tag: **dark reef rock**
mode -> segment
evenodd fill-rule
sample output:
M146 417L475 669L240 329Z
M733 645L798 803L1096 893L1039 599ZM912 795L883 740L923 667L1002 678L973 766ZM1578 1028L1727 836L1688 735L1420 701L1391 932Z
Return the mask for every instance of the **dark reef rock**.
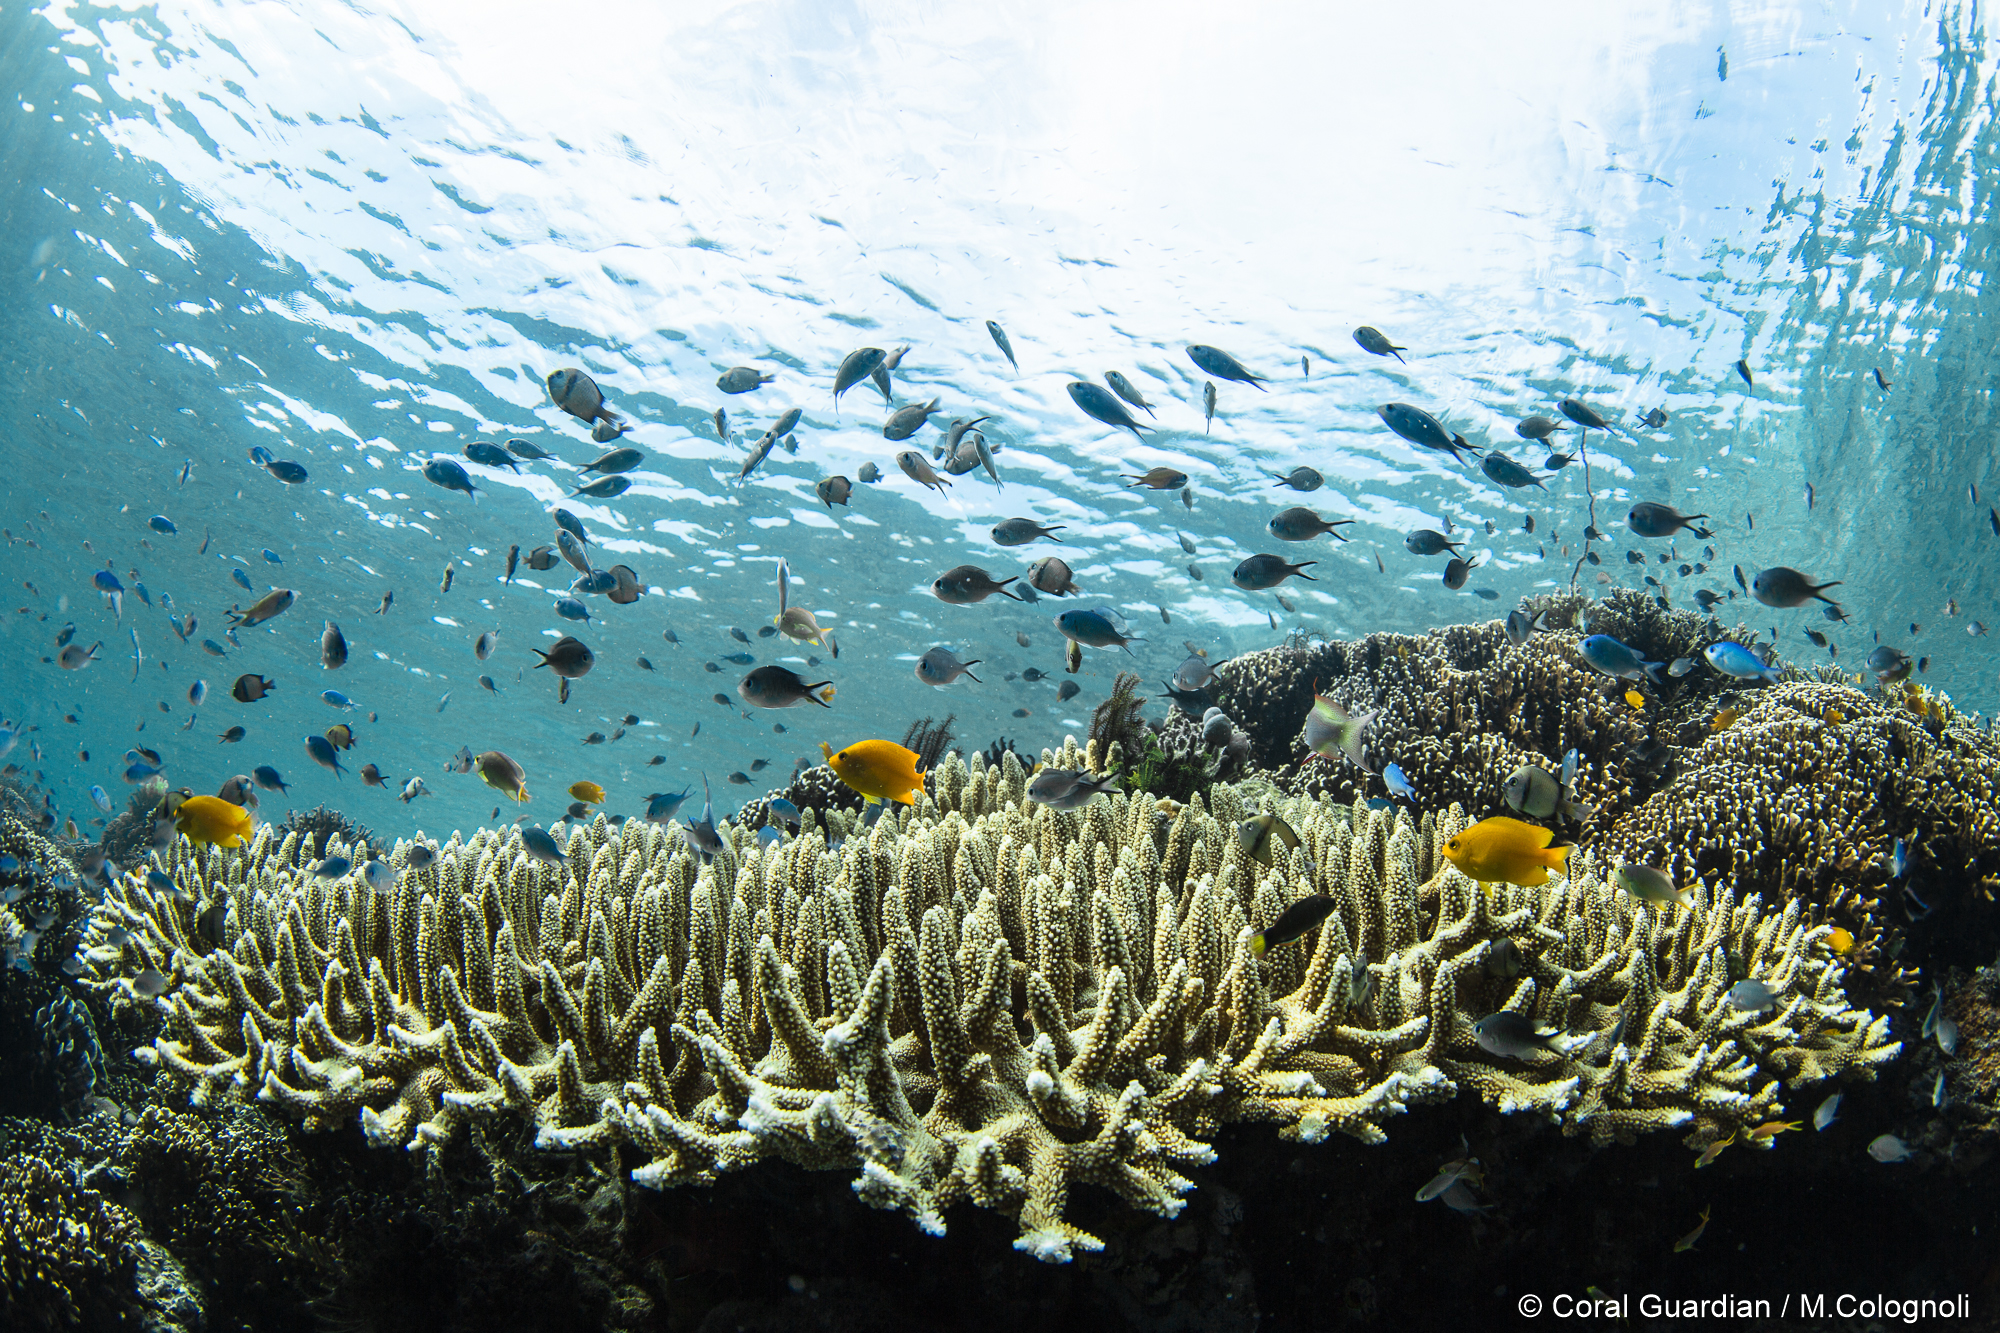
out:
M324 806L317 806L305 812L288 812L286 819L276 827L280 834L297 833L301 836L302 852L316 860L325 856L328 843L337 838L351 849L371 846L375 838L370 830L357 824L341 812Z

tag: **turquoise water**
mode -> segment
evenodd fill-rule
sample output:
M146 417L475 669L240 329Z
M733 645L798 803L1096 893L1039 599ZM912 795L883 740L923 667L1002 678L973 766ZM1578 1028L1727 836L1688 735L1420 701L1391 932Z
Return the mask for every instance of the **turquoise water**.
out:
M1517 491L1391 434L1374 409L1406 401L1526 465L1545 459L1513 423L1578 396L1615 423L1588 447L1602 562L1576 575L1593 592L1655 578L1676 607L1772 564L1835 580L1852 620L1728 605L1796 662L1827 661L1803 631L1825 631L1853 670L1879 638L1929 660L1923 678L1971 709L1995 708L1995 567L1992 337L1980 318L1993 256L1994 64L1976 8L1862 5L1504 16L1447 7L1422 20L1279 6L1245 23L1039 8L743 4L697 20L614 6L562 18L522 6L360 10L256 5L0 8L7 84L4 442L10 589L0 714L37 728L12 755L83 825L94 783L122 808L127 747L157 749L172 783L202 791L269 763L293 784L259 813L332 803L385 836L490 823L495 794L445 765L460 748L505 750L525 768L536 822L560 818L572 781L601 782L613 814L710 777L719 816L834 747L951 713L966 747L1008 736L1035 750L1081 729L1122 668L1157 686L1194 644L1218 658L1304 632L1340 637L1489 618L1572 577L1592 508L1580 462ZM905 347L895 401L940 400L936 423L982 415L1004 490L975 470L940 497L901 475L893 455L940 439L884 440L885 403L867 383L832 401L833 370L856 347ZM569 567L503 578L506 550L552 542L560 504L649 591L577 628L552 613ZM623 497L565 499L601 446L542 387L563 366L593 375L646 456ZM946 606L929 582L962 562L1007 577L1059 552L1083 596ZM1113 607L1145 642L1085 652L1078 697L1063 703L1060 610ZM1143 443L1080 414L1064 385L1124 372L1158 412ZM836 685L831 709L745 710L734 653ZM426 460L517 437L556 455L512 473L470 464L480 504L424 481ZM359 738L343 760L431 790L411 804L314 766L302 740L344 720ZM841 656L768 638L781 556ZM1713 515L1713 542L1637 540L1621 520L1635 499ZM565 705L530 651L575 628L599 659ZM1448 520L1479 563L1457 592L1402 537ZM1186 343L1219 345L1271 383L1222 384L1212 425ZM1288 504L1347 520L1349 541L1277 542L1264 525ZM1232 588L1230 570L1258 551L1319 563L1275 592ZM299 594L289 612L228 642L223 613L276 586ZM939 644L979 663L980 683L922 686L914 662ZM997 547L988 530L1012 515L1063 525L1064 546ZM736 482L750 444L791 406L798 443ZM829 510L813 487L873 462L884 476ZM1188 473L1194 504L1121 480L1156 466ZM1349 331L1365 323L1407 346L1407 364L1363 352ZM74 673L50 660L68 623L100 660ZM724 396L714 381L733 365L775 376L757 392ZM249 460L258 446L310 474L288 487ZM345 667L319 665L325 620L352 644ZM117 615L90 582L107 563L129 590ZM1304 464L1327 480L1306 496L1269 480ZM278 682L259 704L229 698L244 672ZM985 332L989 318L1007 329L1018 372Z

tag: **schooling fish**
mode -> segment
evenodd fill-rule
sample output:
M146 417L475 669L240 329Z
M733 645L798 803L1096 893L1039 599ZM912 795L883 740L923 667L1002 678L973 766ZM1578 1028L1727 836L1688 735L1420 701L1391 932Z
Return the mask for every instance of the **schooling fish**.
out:
M1421 556L1428 556L1450 551L1457 552L1462 549L1462 545L1451 542L1445 534L1430 530L1417 530L1406 535L1404 542L1406 549L1412 553Z
M1150 417L1156 415L1141 393L1123 373L1116 371L1106 372L1104 377L1106 382L1119 397L1132 406L1148 411Z
M1750 580L1750 590L1755 598L1765 605L1783 609L1794 608L1804 605L1807 600L1817 599L1832 605L1838 605L1823 595L1823 589L1840 585L1840 580L1815 585L1806 575L1787 567L1772 567L1759 572Z
M774 381L775 376L763 373L754 368L739 366L725 371L716 381L717 388L725 394L734 395L750 392Z
M1121 474L1124 478L1132 481L1135 489L1140 487L1158 490L1176 490L1185 486L1189 480L1187 474L1171 468L1161 466L1152 468L1143 474Z
M337 623L325 620L321 643L321 656L323 669L337 669L347 662L349 655L349 646Z
M1463 439L1445 430L1441 423L1430 414L1409 404L1389 403L1378 408L1378 415L1393 432L1408 441L1423 447L1452 454L1455 461L1462 461L1459 450L1465 449L1477 455L1479 451L1464 443Z
M1677 886L1669 873L1654 867L1629 862L1620 865L1613 871L1612 882L1636 899L1656 904L1676 903L1685 907L1693 907L1695 899L1692 886Z
M1371 326L1360 326L1353 331L1353 337L1356 343L1366 351L1378 356L1395 356L1399 362L1405 361L1399 354L1408 347L1393 344L1390 339Z
M570 498L581 496L597 499L616 498L630 489L632 483L629 478L622 476L612 476L586 486L581 486L568 494Z
M1218 401L1217 391L1213 382L1204 382L1203 391L1204 429L1207 434L1211 428Z
M1111 776L1096 777L1086 771L1043 768L1031 779L1025 793L1028 799L1060 811L1071 811L1082 808L1098 797L1118 790L1117 779Z
M1114 622L1115 613L1105 606L1091 610L1076 609L1062 613L1054 619L1058 631L1071 642L1090 647L1101 647L1119 646L1130 654L1130 642L1144 642L1139 636L1122 635Z
M314 734L304 738L304 744L310 756L317 764L334 772L336 777L346 771L339 762L338 753L333 744L325 736Z
M1250 384L1262 390L1266 378L1255 374L1228 353L1212 346L1196 344L1187 346L1186 351L1191 361L1206 373L1227 381Z
M545 378L545 384L554 404L563 411L586 423L593 423L599 420L619 422L619 415L607 409L601 389L590 376L575 368L562 368L550 372Z
M1018 363L1006 333L997 321L989 319L985 323L985 327L996 346L1008 360L1018 374Z
M1709 517L1705 514L1683 515L1670 506L1653 502L1642 502L1635 505L1628 514L1628 525L1637 535L1648 538L1669 538L1684 528L1690 529L1697 538L1705 540L1712 538L1713 532L1695 525L1694 520Z
M275 689L275 682L256 674L245 674L238 678L231 689L232 697L243 703L252 703L264 698Z
M518 464L508 452L499 446L486 442L472 442L463 447L462 453L471 461L486 466L498 469L503 467L516 474L520 471Z
M900 469L913 480L942 494L945 487L952 483L946 478L938 475L921 453L916 450L903 450L896 455L896 461Z
M1591 635L1583 639L1579 645L1579 652L1589 666L1602 673L1616 678L1638 680L1642 674L1649 675L1658 681L1665 664L1645 661L1641 653L1609 635Z
M1307 561L1294 565L1275 555L1256 553L1238 564L1232 573L1232 582L1242 590L1264 590L1276 587L1289 577L1296 576L1309 581L1317 581L1303 570L1319 562Z
M678 794L655 793L647 796L647 809L642 817L645 821L660 824L670 823L681 806L691 794L691 787Z
M1596 429L1608 431L1610 427L1609 422L1593 409L1578 399L1567 398L1560 401L1558 405L1559 410L1573 422L1587 430Z
M1482 461L1481 470L1488 479L1503 487L1520 488L1532 485L1547 490L1547 486L1527 468L1497 452L1489 452Z
M1324 476L1316 470L1306 466L1300 466L1288 474L1271 474L1275 479L1274 484L1288 487L1301 492L1311 492L1320 488L1324 483Z
M1293 542L1310 540L1321 535L1330 534L1342 541L1349 540L1337 531L1339 527L1351 524L1356 520L1323 520L1312 510L1300 506L1282 510L1269 521L1268 530L1278 539Z
M917 662L914 671L916 678L925 685L936 687L948 686L962 676L968 677L978 684L981 680L969 670L970 666L978 664L978 659L962 662L947 648L940 646L927 651Z
M886 357L884 349L872 347L864 347L849 353L842 361L836 372L833 388L833 398L837 409L841 395L849 389L867 379Z
M1016 593L1008 591L1007 585L1018 581L1014 576L997 582L983 569L969 564L952 567L932 581L931 590L938 599L952 605L970 605L980 603L995 592L1015 600L1021 600Z
M747 703L759 708L788 708L810 703L829 708L833 692L830 681L811 683L786 668L775 665L766 665L750 671L738 684L737 692Z
M1028 544L1038 539L1045 538L1060 543L1061 539L1054 536L1055 532L1065 529L1065 525L1044 526L1030 518L1010 518L994 526L991 534L997 544L1010 547Z
M468 494L476 504L480 499L480 492L473 485L470 477L462 465L449 458L435 458L423 466L422 473L426 480L446 490Z
M1067 384L1066 389L1075 406L1086 415L1106 425L1129 430L1139 439L1141 431L1153 429L1138 422L1116 396L1102 387L1086 381L1074 381Z

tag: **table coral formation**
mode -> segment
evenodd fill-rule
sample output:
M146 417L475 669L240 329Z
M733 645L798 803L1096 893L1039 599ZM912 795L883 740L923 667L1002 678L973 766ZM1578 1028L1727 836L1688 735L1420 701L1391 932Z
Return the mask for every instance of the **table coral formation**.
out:
M1570 880L1487 893L1457 874L1438 850L1465 822L1456 809L1424 820L1284 794L1267 782L1215 788L1166 817L1156 801L1116 796L1069 815L1025 802L1026 771L1011 753L995 768L947 759L923 801L864 828L846 811L808 815L801 835L765 848L748 830L724 825L725 850L704 866L668 830L598 821L570 832L562 869L531 861L514 832L482 831L415 871L399 846L391 887L314 878L296 834L236 852L177 845L170 869L178 894L128 877L99 910L84 944L89 982L106 995L165 1011L155 1051L163 1076L198 1104L255 1097L322 1129L359 1124L371 1141L431 1150L477 1118L523 1116L552 1149L626 1143L650 1157L633 1178L655 1187L697 1183L768 1158L855 1173L854 1193L936 1232L958 1202L1001 1211L1019 1224L1018 1248L1051 1261L1099 1243L1064 1217L1072 1184L1098 1183L1135 1207L1172 1217L1223 1124L1266 1120L1287 1138L1380 1140L1393 1117L1468 1087L1504 1111L1529 1111L1602 1143L1678 1126L1697 1144L1769 1118L1790 1087L1871 1072L1894 1053L1883 1019L1848 1006L1825 926L1726 889L1704 890L1693 908L1653 909L1612 893L1585 856ZM1248 935L1310 892L1331 896L1337 910L1305 941L1258 957ZM1548 1049L1519 1059L1488 1054L1470 1024L1504 1008L1546 1025ZM1235 825L1266 807L1290 820L1302 843L1267 868L1248 858ZM1726 999L1745 975L1769 986L1775 1005L1754 1013ZM156 1000L131 988L145 968L173 979ZM1047 759L1067 768L1092 762L1072 743Z

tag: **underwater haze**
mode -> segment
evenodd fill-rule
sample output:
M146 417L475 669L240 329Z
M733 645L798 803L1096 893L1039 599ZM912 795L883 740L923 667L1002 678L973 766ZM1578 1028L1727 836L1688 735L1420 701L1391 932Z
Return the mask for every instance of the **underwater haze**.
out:
M266 764L290 783L259 814L333 804L383 838L563 815L572 782L601 783L605 813L640 816L650 794L712 785L718 819L833 748L951 715L960 747L1057 745L1133 669L1153 696L1193 647L1215 660L1305 634L1336 638L1496 618L1539 591L1633 587L1690 610L1704 589L1789 661L1859 671L1878 642L1906 650L1964 710L1994 711L2000 484L1993 451L1994 63L1976 7L1914 4L1542 6L1534 17L1473 3L1359 10L1294 2L1225 24L1211 7L771 3L706 7L470 5L0 5L6 80L4 505L10 585L0 714L32 730L10 757L81 827L124 805L136 747L157 751L170 785L206 792ZM579 594L587 623L557 614L577 571L528 568L563 506L583 524L593 566L627 565L646 590L635 602ZM1051 554L1073 569L1075 595L947 604L931 583L960 564L1014 579ZM1848 619L1757 605L1737 580L1780 565L1832 583ZM910 448L932 463L949 422L977 418L992 459L928 490L896 462ZM748 708L737 682L772 663L834 686L829 707ZM1517 470L1418 446L1384 424L1384 404L1409 403ZM1080 412L1066 386L1115 371L1151 406L1125 431ZM551 398L547 376L578 370L629 429L603 443ZM1057 614L1102 607L1124 619L1129 648L1088 646L1071 676ZM773 634L778 560L840 654ZM533 799L520 809L450 762L463 747L512 755ZM1703 515L1714 536L1640 537L1625 520L1640 500ZM870 381L833 393L845 357L906 347L886 401ZM535 654L569 633L596 655L565 701ZM622 446L643 451L622 495L592 498L584 465ZM1313 564L1275 588L1239 589L1231 572L1258 553ZM1350 525L1305 541L1279 541L1266 525L1292 505ZM291 608L230 638L225 613L281 588ZM1462 578L1404 543L1425 528L1464 544ZM991 529L1011 517L1059 527L1054 541L1001 547ZM304 744L342 722L355 733L336 776ZM938 646L977 666L940 688L914 670ZM463 451L513 439L549 456L487 467ZM767 429L796 407L794 437L740 477ZM1266 383L1219 377L1186 347L1217 347ZM891 410L937 402L907 443L884 438ZM462 464L477 498L425 479L437 458ZM67 625L96 661L65 670L57 640ZM1607 419L1581 442L1568 423L1565 398ZM326 621L350 644L344 666L321 665ZM1534 414L1563 421L1546 445L1516 432ZM742 394L717 386L737 366L771 378ZM231 697L244 675L276 683L261 701ZM1304 494L1273 481L1305 467L1325 480ZM1133 485L1153 468L1186 475L1175 490ZM304 471L290 484L252 459L258 450ZM1369 352L1356 328L1379 329L1401 352Z

